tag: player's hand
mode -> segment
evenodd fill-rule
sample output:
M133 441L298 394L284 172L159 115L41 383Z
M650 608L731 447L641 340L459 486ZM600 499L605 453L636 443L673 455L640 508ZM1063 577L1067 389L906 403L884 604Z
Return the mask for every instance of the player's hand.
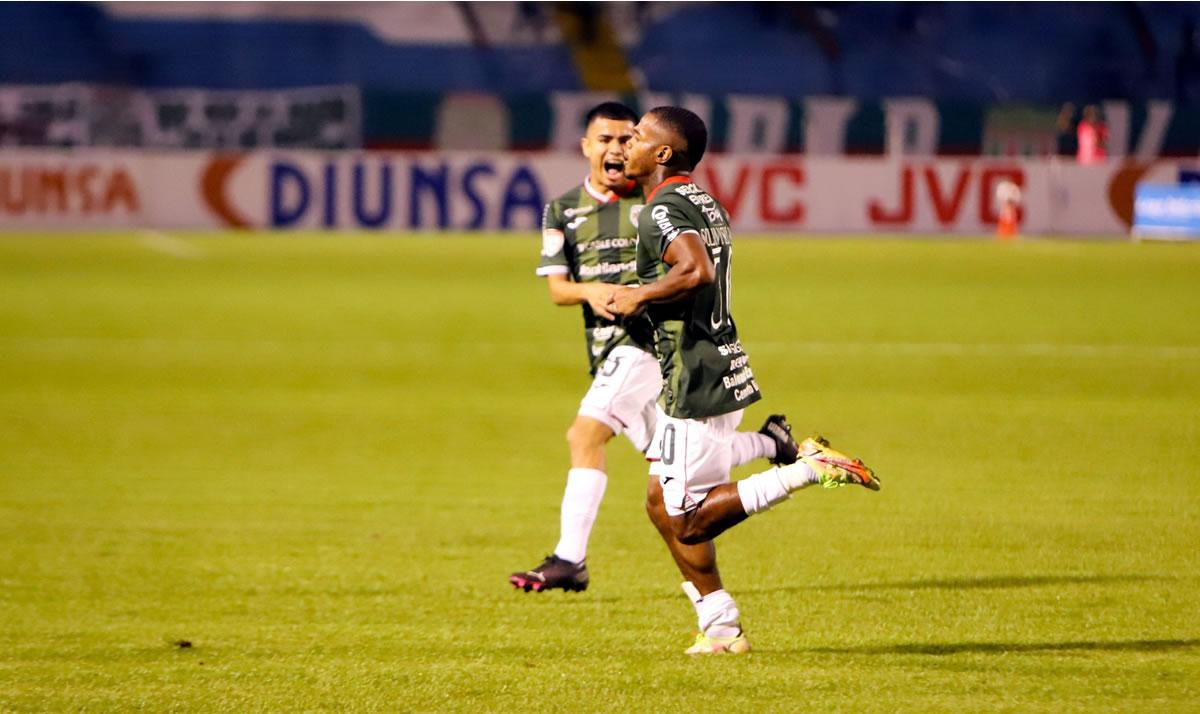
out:
M638 288L623 286L615 286L608 303L609 312L621 316L633 316L642 311L641 295Z
M587 302L593 313L597 316L607 320L614 320L616 316L609 311L609 303L613 290L618 286L602 283L588 283L585 295Z

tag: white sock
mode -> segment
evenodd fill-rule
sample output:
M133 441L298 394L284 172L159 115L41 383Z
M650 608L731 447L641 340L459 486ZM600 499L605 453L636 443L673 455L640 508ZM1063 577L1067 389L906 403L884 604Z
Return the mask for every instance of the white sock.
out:
M809 486L820 484L820 477L811 467L801 459L792 464L778 467L780 480L785 484L789 492L799 490Z
M736 467L761 458L771 459L775 457L777 452L777 443L767 435L756 432L737 432L733 438L731 447L732 453L732 465Z
M583 562L586 557L588 540L606 489L607 477L605 471L589 468L571 468L568 473L567 483L563 496L560 519L560 541L553 551L558 557L576 563Z
M819 483L819 476L805 463L799 461L794 464L773 468L738 481L737 486L743 508L749 516L764 511L778 503L788 499L791 492Z
M740 613L732 597L725 590L717 590L704 596L693 603L697 613L698 625L700 631L711 637L734 637L740 632Z

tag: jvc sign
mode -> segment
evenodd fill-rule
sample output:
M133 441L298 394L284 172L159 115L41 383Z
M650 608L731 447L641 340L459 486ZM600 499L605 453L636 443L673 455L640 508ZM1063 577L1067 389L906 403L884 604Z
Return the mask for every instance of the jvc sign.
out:
M267 151L224 153L87 150L62 151L6 149L0 165L0 228L116 228L434 231L507 230L536 235L545 202L583 182L585 161L574 153L530 154L506 152L366 152ZM1200 200L1195 190L1174 187L1190 162L1114 162L1100 166L1063 165L1040 160L815 158L792 156L714 154L701 164L694 179L730 211L734 233L773 232L785 235L886 233L964 235L994 233L998 212L997 187L1006 180L1022 188L1021 233L1029 234L1128 235L1134 222L1136 185L1137 234L1192 238L1200 234Z

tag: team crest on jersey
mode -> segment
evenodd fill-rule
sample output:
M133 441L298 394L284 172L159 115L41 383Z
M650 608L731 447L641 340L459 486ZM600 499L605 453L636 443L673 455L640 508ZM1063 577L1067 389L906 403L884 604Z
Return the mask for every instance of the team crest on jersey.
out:
M629 216L631 223L635 228L638 224L638 220L644 207L643 203L631 207L629 211Z
M557 255L562 251L565 242L564 235L561 231L555 230L544 230L542 234L543 242L541 253L543 256L550 257Z

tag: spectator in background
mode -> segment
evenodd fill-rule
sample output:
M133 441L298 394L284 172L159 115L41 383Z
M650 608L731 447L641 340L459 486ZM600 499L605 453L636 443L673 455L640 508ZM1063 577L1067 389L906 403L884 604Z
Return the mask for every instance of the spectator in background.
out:
M1077 128L1077 159L1079 163L1084 165L1101 164L1105 162L1107 155L1108 130L1096 105L1086 105L1083 110L1083 117Z
M1076 128L1074 123L1076 108L1072 102L1065 102L1062 107L1056 121L1056 151L1058 156L1067 157L1075 156L1077 152L1077 145Z

